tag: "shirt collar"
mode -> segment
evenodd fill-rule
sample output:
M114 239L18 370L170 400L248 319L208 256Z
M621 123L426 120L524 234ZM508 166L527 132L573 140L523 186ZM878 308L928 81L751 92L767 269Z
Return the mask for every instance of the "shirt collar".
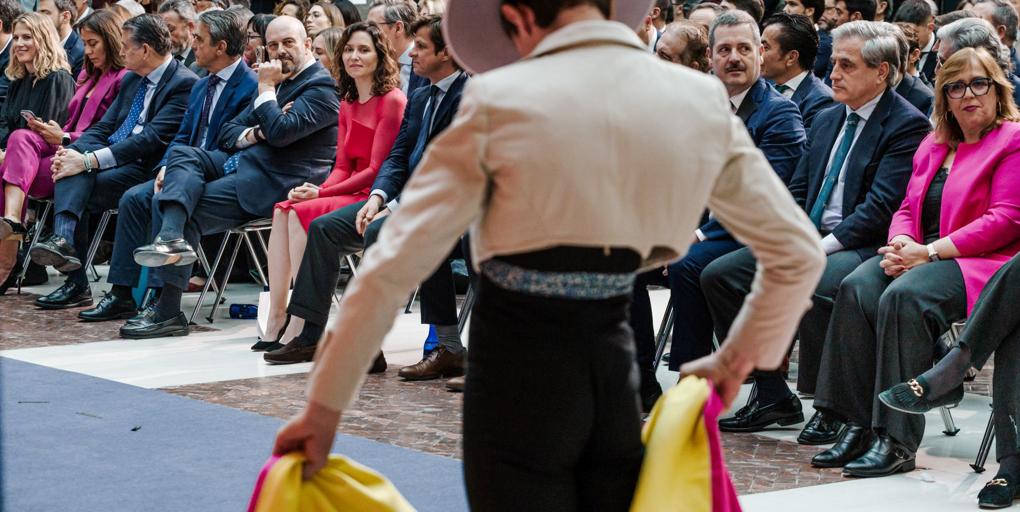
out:
M847 116L851 113L855 113L860 117L862 121L866 122L874 112L878 104L885 92L885 89L882 92L855 111L846 106Z
M753 89L754 84L742 92L730 97L730 100L738 111L742 105L742 104L749 92L752 87Z
M294 79L306 70L317 62L314 57L310 57L301 67L290 79Z
M435 83L434 85L440 89L444 95L446 94L452 86L454 82L458 79L462 72L458 69L457 71Z
M166 71L170 63L173 59L173 56L168 55L163 63L147 75L145 77L154 85L158 84Z
M808 74L808 71L804 71L787 81L784 85L790 88L790 90L795 91L798 89L801 84L806 78Z
M410 55L411 51L414 49L414 45L412 42L403 53L399 56L398 62L401 66L410 65L412 64L412 59Z
M929 39L929 41L925 48L922 50L922 54L927 54L931 52L935 43L936 38L934 34L932 34Z
M60 47L63 48L66 43L73 33L75 31L71 30L66 37L63 38L60 42Z
M234 72L238 67L241 60L240 57L231 64L216 73L216 77L217 76L225 83L233 76Z

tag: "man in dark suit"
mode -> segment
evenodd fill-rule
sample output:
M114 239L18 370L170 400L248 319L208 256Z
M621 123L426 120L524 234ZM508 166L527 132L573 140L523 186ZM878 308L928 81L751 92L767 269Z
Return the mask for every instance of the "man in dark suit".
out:
M361 251L374 242L389 213L399 207L400 193L421 159L429 142L449 125L457 110L468 76L459 70L445 48L437 17L416 22L415 38L423 47L416 47L414 63L416 72L429 78L432 86L411 91L401 126L390 153L373 184L370 198L315 219L308 228L308 241L297 277L288 310L289 314L305 319L304 327L300 335L286 345L256 347L267 350L264 360L276 364L284 364L311 361L328 319L331 299L340 276L340 259L345 255ZM415 379L434 378L444 373L455 373L463 368L463 349L456 331L456 306L449 266L444 264L421 285L422 323L437 324L441 344L427 358L404 373ZM385 360L380 356L375 369L385 369Z
M399 65L401 87L402 91L410 97L410 92L420 87L430 85L428 79L418 75L413 71L412 60L410 54L413 48L413 35L411 28L417 16L414 7L406 2L389 0L373 0L367 12L366 21L373 22L378 25L390 44L391 56Z
M81 258L86 252L89 214L115 208L126 190L153 177L155 166L180 126L191 89L198 77L171 57L169 32L163 20L154 15L141 15L123 23L123 53L126 68L133 72L125 74L119 94L101 120L90 128L76 142L57 152L53 164L55 187L55 228L52 236L32 248L31 257L37 264L54 266L69 275L64 285L52 293L35 301L36 305L50 310L92 305L92 297Z
M836 0L834 4L834 9L833 24L829 27L830 31L846 23L853 21L874 21L877 10L877 0ZM826 85L831 86L831 82L830 75L833 68L833 64L830 57L823 81Z
M774 15L765 21L762 40L765 51L763 55L762 73L765 78L773 82L777 90L785 97L796 103L802 117L805 131L809 131L814 117L820 111L832 105L832 91L810 72L818 46L818 35L809 17L802 15L793 15L783 13Z
M915 28L921 53L920 59L917 64L920 79L926 83L929 87L933 86L935 79L935 72L938 61L934 48L936 41L934 15L928 0L906 0L896 9L895 22L909 23Z
M119 329L121 337L138 339L189 334L188 319L179 306L196 257L195 248L202 235L220 233L259 218L270 217L275 203L286 198L288 191L306 182L316 184L324 181L335 159L339 102L331 75L314 59L310 41L301 22L283 15L271 22L267 29L266 44L271 60L258 69L258 97L220 130L218 151L178 144L169 153L162 187L152 211L154 231L158 233L153 243L134 249L134 261L140 265L154 268L152 276L163 288L153 313ZM285 114L282 108L289 103L293 104Z
M913 152L930 129L927 118L891 89L897 68L900 64L899 41L878 23L860 21L845 24L834 31L834 51L833 92L837 105L818 114L811 129L807 154L801 159L790 183L790 192L818 228L827 257L827 266L814 295L814 306L802 320L799 331L800 351L798 386L803 393L813 393L832 304L840 282L885 243L890 218L902 200L912 168ZM756 259L744 248L715 261L702 273L702 284L720 340L724 339L750 288L755 272ZM791 393L780 372L761 372L756 375L757 392L735 416L719 422L723 431L754 432L773 424L787 425L804 421L800 400ZM836 418L816 413L797 441L807 445L832 443L843 425ZM876 66L868 66L861 53L865 40L876 45L882 61Z
M61 40L61 44L66 53L68 61L71 66L72 76L77 77L81 70L84 60L84 46L80 37L72 28L72 24L78 17L78 11L74 0L39 0L37 12L48 17L52 20Z
M1017 38L1019 20L1016 7L1009 0L975 0L971 10L981 18L989 22L995 29L1000 40L1009 50L1009 59L1014 73L1020 72L1020 63L1015 46Z
M761 76L760 58L765 52L758 28L752 16L742 11L732 10L719 15L709 34L712 67L716 76L723 82L731 101L731 107L743 121L755 144L764 154L778 176L787 184L805 147L805 132L797 106L774 89ZM668 281L671 291L671 303L676 312L669 368L676 372L682 364L709 354L712 349L712 322L700 285L700 274L711 261L742 247L719 222L711 218L698 229L692 238L693 244L684 258L668 267ZM654 350L650 303L646 288L650 284L660 284L665 280L660 269L642 274L636 282L631 307L632 327L635 333L637 360L642 376L641 398L646 409L653 403L658 388L653 369Z
M196 61L196 55L192 48L195 37L197 15L193 4L188 0L172 0L160 4L159 14L167 24L171 34L172 56L201 77L203 77L208 73Z
M0 0L0 70L5 70L9 62L11 53L11 45L13 25L14 19L23 12L20 4L15 0ZM1 107L6 99L8 89L10 82L5 73L0 72L0 105Z
M911 44L904 31L899 25L884 23L879 26L884 28L889 34L897 39L900 48L901 64L896 71L897 77L894 90L922 113L926 114L930 112L934 101L934 94L931 88L924 84L921 79L913 76L908 72L911 55Z
M134 248L150 243L155 235L152 228L152 214L159 209L158 191L162 186L169 154L178 146L189 146L214 151L218 148L218 138L223 125L240 114L254 99L257 89L257 76L241 59L246 40L244 31L231 12L219 10L207 12L200 16L195 36L194 53L198 64L209 71L209 75L196 83L191 92L188 109L178 132L158 166L160 170L156 178L132 187L121 198L118 207L117 228L108 281L113 285L110 293L104 296L95 308L79 312L79 318L86 321L102 321L134 317L138 308L130 290L139 282L141 270L133 259ZM162 288L162 284L154 277L147 283L154 288ZM152 308L145 311L151 315Z

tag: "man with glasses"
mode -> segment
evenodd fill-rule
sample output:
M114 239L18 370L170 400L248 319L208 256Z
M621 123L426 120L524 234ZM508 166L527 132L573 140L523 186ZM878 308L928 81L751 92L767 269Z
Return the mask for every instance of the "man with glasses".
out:
M940 43L937 51L939 60L936 72L941 67L941 63L948 59L957 51L964 48L984 48L990 55L994 56L1013 86L1013 93L1014 101L1020 104L1020 78L1011 69L1008 50L1002 43L992 25L985 20L978 18L965 18L949 24L938 30L937 35Z
M413 35L410 31L416 16L414 8L403 0L375 0L371 5L367 13L366 20L377 24L390 43L391 56L399 64L401 88L405 95L419 87L429 85L428 80L413 74L411 52L413 45Z
M154 178L156 166L181 124L191 90L198 77L170 55L171 45L169 28L159 16L148 14L132 18L122 24L123 54L126 69L132 71L123 78L120 92L102 119L86 131L76 142L57 152L53 162L55 189L54 235L32 248L31 257L36 264L53 266L68 275L65 284L50 294L36 300L34 304L45 309L61 309L92 305L93 301L83 263L88 245L88 221L90 214L116 208L121 195L131 187Z

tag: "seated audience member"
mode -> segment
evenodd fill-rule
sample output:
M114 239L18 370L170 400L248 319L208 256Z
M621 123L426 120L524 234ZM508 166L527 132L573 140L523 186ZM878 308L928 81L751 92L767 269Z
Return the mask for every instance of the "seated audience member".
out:
M391 151L379 172L368 199L317 218L308 227L308 241L295 282L287 313L305 320L302 332L283 348L265 354L265 361L277 364L311 361L328 319L332 294L339 280L341 257L364 249L374 242L388 214L398 208L400 192L420 161L430 140L447 128L457 110L468 76L457 68L444 43L438 17L420 19L415 26L416 53L415 72L427 78L433 86L413 91L408 100L400 129ZM444 264L421 286L422 322L437 325L441 346L431 353L439 360L428 364L428 368L454 373L463 367L463 349L457 330L456 305L449 265ZM372 368L373 372L384 371L387 365L381 352Z
M341 12L333 4L325 0L320 0L310 7L304 19L304 22L308 36L314 40L320 32L329 28L334 28L345 29L345 25Z
M45 172L37 185L38 160L23 159L26 147L39 137L29 129L28 120L21 112L30 111L41 120L61 124L67 117L67 105L74 92L74 83L56 31L48 17L35 13L25 13L14 19L12 38L14 57L5 72L11 80L8 98L0 109L0 181L3 191L0 203L3 207L3 216L0 220L0 283L6 281L16 262L20 238L27 232L20 223L26 194L33 189L40 195L48 196L53 184Z
M257 14L251 18L246 26L246 43L244 53L244 57L245 63L251 67L256 66L256 53L261 46L264 53L265 39L265 31L269 24L276 16L269 14Z
M84 59L84 48L81 38L72 28L73 21L77 19L77 7L74 0L38 0L37 12L46 16L52 21L59 37L59 42L65 52L66 59L71 67L70 71L73 77L77 77L81 71Z
M344 33L344 29L338 28L329 28L321 31L313 40L312 48L315 58L325 69L329 70L335 81L339 82L340 78L338 72L342 68L338 56L335 52L339 49L338 45Z
M274 14L277 16L289 16L299 20L304 20L310 5L309 0L286 0L277 4L274 10Z
M890 35L896 38L900 47L901 64L897 70L894 90L922 113L928 114L931 110L934 99L934 95L931 89L919 79L908 73L908 62L910 58L910 44L904 32L897 25L881 22L876 22L884 29L889 31Z
M977 16L989 22L995 29L1000 40L1009 50L1009 56L1011 64L1011 71L1015 74L1020 72L1020 58L1017 53L1016 45L1019 19L1016 7L1009 0L975 0L972 10Z
M192 48L195 36L197 13L190 0L170 0L160 4L159 9L159 14L166 23L171 35L171 51L174 58L200 77L205 76L205 70L196 63L196 55Z
M964 49L945 61L936 81L935 131L918 147L905 199L892 219L886 246L841 282L820 366L815 408L846 421L850 429L833 447L815 456L813 466L843 467L844 476L877 477L915 469L915 454L924 432L924 416L905 413L878 405L878 392L932 367L936 341L954 322L965 319L990 277L1020 249L1020 129L1020 115L1011 97L1010 86L997 62L984 50ZM957 403L963 396L960 388L950 398ZM918 384L918 395L924 399L925 388Z
M890 217L902 201L911 170L911 160L918 145L931 128L927 118L892 90L896 67L900 65L898 41L874 22L850 22L833 31L834 47L833 96L838 105L816 115L808 139L808 148L790 183L790 192L818 229L827 258L826 268L813 296L813 305L801 322L798 332L799 344L798 390L806 394L813 394L833 301L841 281L885 244ZM745 248L714 261L702 273L702 285L719 339L725 339L729 328L750 289L756 266L755 257ZM776 423L786 425L802 421L802 403L790 391L780 372L757 372L757 393L735 416L720 421L720 428L726 431L754 432ZM798 439L799 443L813 445L833 442L843 425L822 413L814 415Z
M286 330L296 334L304 327L299 319L293 322L286 312L291 281L297 274L306 245L308 225L317 217L366 200L382 164L390 153L400 127L407 100L399 88L399 78L396 63L389 55L385 39L379 27L368 23L359 23L347 28L343 33L336 50L341 58L334 73L338 78L341 100L336 159L333 170L322 186L304 184L290 190L287 201L276 204L273 214L273 225L269 240L268 276L270 291L269 313L265 340L260 339L251 349L258 351L279 349Z
M193 73L170 56L170 34L163 20L155 15L142 15L130 19L122 24L122 52L125 66L130 72L123 79L120 92L100 121L88 128L77 141L57 151L53 164L55 214L53 234L33 247L30 254L36 265L51 265L68 274L65 284L50 294L34 301L37 306L47 310L93 305L91 293L82 260L88 247L88 221L90 214L115 208L126 190L153 177L160 157L180 126L191 89L197 79Z
M707 32L713 23L717 16L723 12L723 8L715 3L705 1L696 5L692 10L688 18L692 22L703 26Z
M196 0L194 4L196 15L198 15L211 10L223 10L228 9L229 5L227 0Z
M823 28L821 22L826 9L826 0L787 0L784 6L784 13L792 15L805 15L812 21L818 38L817 50L815 60L808 69L818 78L824 78L824 74L828 68L832 47L831 34L827 27Z
M15 0L0 0L0 70L6 70L11 56L11 47L13 22L23 11L20 4ZM0 107L6 98L10 80L4 72L0 72Z
M688 67L701 72L709 72L709 58L708 31L701 25L687 20L672 23L666 26L656 46L656 53L661 59Z
M152 315L120 329L121 337L138 339L188 334L188 318L181 310L180 301L197 257L194 249L203 235L219 233L257 219L271 217L274 204L286 198L287 192L304 183L319 184L326 178L335 156L339 105L334 82L328 72L315 61L302 23L294 18L282 16L272 21L267 30L267 47L271 60L258 67L258 97L240 114L220 129L218 150L179 145L168 153L162 188L152 209L154 232L159 232L152 244L134 249L134 259L139 265L156 268L149 274L164 286ZM293 103L285 113L282 108Z
M254 15L250 8L240 5L232 5L226 10L234 14L237 19L239 24L242 28L247 27L249 21Z
M935 34L943 27L961 19L968 18L977 18L976 14L969 10L958 10L935 16L934 20ZM938 38L935 37L936 44L938 44Z
M72 26L73 30L79 31L79 26L86 17L96 11L91 8L92 0L75 0L76 10L78 14L77 18L73 21Z
M12 131L6 143L6 157L0 167L0 175L4 183L3 218L0 222L0 239L7 238L2 234L7 231L24 235L26 230L21 223L26 197L51 197L53 192L51 169L53 156L60 146L66 146L79 139L83 132L100 120L120 90L121 80L125 73L120 52L121 46L120 23L114 13L95 11L79 23L80 35L85 44L85 61L83 73L78 82L74 94L66 108L66 121L62 128L56 119L62 116L65 109L63 100L50 107L56 114L52 117L46 117L45 110L35 111L37 118L28 121L26 129ZM0 261L10 257L9 248L4 246Z
M410 54L413 48L413 41L414 35L411 31L411 25L415 22L417 15L414 6L403 0L374 0L368 11L366 20L375 23L381 27L389 42L391 55L397 62L400 68L401 89L407 95L411 91L428 84L428 80L415 74L412 68L412 60Z
M118 205L117 230L108 278L113 287L94 308L79 312L78 317L85 321L103 321L134 317L138 308L130 291L139 283L141 270L133 258L133 249L152 242L152 213L158 210L159 191L164 183L166 166L170 164L170 155L180 146L201 148L212 151L218 147L219 136L225 123L239 115L251 102L257 90L256 76L240 59L244 41L243 34L234 14L221 10L211 10L199 16L193 48L196 64L209 71L209 75L198 81L191 91L188 106L177 134L166 150L163 161L157 165L159 171L155 179L138 184L125 192ZM158 289L162 288L162 282L155 276L150 276L149 282L141 284ZM151 316L153 310L148 309L143 316Z
M920 81L930 88L933 86L922 78L918 67L921 59L921 48L916 27L912 24L904 22L897 22L893 23L900 29L906 39L908 46L908 50L906 62L906 74L922 80Z
M830 31L850 21L874 21L877 5L876 0L835 0L834 7L832 13L832 23L829 28ZM833 68L833 61L830 57L823 80L827 85L832 86L831 81L829 77Z
M748 13L754 19L756 23L761 23L765 13L765 6L762 0L722 0L719 5L725 10L739 10Z
M1013 95L1014 103L1020 104L1020 79L1011 68L1008 50L999 39L993 27L986 21L979 18L964 18L941 28L937 33L940 42L938 50L938 57L941 62L946 62L956 51L966 48L983 48L996 59L1009 82L1013 85Z
M895 22L911 25L915 30L918 43L921 49L920 58L917 64L920 78L929 86L934 85L936 67L938 59L935 49L936 40L935 33L935 15L928 0L906 0L896 9Z
M334 0L334 5L340 10L343 17L345 26L348 26L363 20L360 12L357 7L349 0Z
M811 73L819 43L817 33L810 19L805 16L781 13L774 15L765 21L762 36L764 50L762 66L762 75L775 84L775 88L785 97L796 103L802 117L805 131L810 130L811 123L816 114L833 104L832 90Z
M778 176L787 184L804 151L805 133L797 106L770 86L761 75L761 57L764 52L757 24L752 17L743 11L730 10L717 17L709 35L712 68L715 74L723 83L730 98L731 108L744 123L755 144L763 153ZM717 258L742 247L715 219L709 219L692 237L694 243L684 258L668 267L668 281L675 318L669 366L672 371L677 371L682 364L707 355L712 351L712 322L700 285L700 275L705 266ZM646 410L651 407L659 390L652 365L655 351L652 312L646 286L667 281L660 268L640 274L635 283L630 314L642 384L641 397Z

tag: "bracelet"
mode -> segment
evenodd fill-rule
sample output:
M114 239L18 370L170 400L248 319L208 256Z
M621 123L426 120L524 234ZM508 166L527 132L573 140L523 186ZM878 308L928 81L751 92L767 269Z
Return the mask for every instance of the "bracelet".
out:
M91 162L93 153L91 152L87 152L83 154L84 162L84 169L85 173L91 173L93 169Z

